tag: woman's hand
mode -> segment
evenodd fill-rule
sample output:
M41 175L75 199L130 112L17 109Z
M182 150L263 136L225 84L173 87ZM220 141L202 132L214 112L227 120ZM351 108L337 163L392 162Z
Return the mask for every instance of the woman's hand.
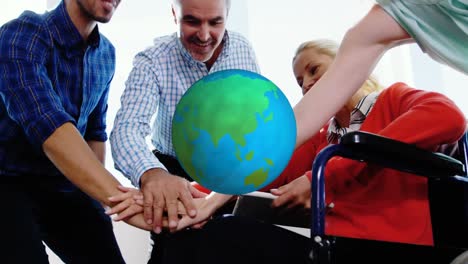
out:
M303 175L287 184L280 187L280 188L271 190L271 193L277 196L279 196L273 201L272 206L275 207L280 207L284 206L288 208L294 208L298 207L309 208L311 207L311 195L310 182L307 176Z
M197 209L197 214L194 218L187 215L183 206L179 202L179 215L182 215L177 227L177 231L184 229L188 227L193 228L201 228L211 217L217 210L233 197L232 195L228 195L212 192L207 196L203 198L197 198L193 200Z

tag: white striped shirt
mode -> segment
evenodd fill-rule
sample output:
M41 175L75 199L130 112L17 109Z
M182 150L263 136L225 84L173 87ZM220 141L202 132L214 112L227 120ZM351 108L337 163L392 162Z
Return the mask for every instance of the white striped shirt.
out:
M328 128L327 135L327 139L329 143L336 144L341 137L347 133L354 131L358 131L373 107L378 98L380 91L378 92L373 92L367 95L360 100L351 113L349 127L341 127L336 118L333 117L331 122Z
M171 137L172 129L172 120L176 106L182 96L193 83L212 72L229 69L242 69L259 73L259 69L254 51L246 38L237 33L230 31L226 31L223 49L216 61L209 71L204 63L194 60L189 53L183 46L176 34L155 38L154 45L137 54L133 62L134 66L126 82L126 87L121 98L121 107L117 113L110 139L112 154L116 169L120 170L135 186L139 186L139 179L145 171L154 168L166 168L154 155L146 142L146 137L152 132L152 144L155 149L164 154L175 156ZM157 114L151 127L150 123L155 114Z

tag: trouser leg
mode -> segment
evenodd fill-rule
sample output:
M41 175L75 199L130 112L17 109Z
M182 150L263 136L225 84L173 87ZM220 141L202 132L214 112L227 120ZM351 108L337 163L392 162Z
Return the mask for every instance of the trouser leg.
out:
M0 217L0 262L7 264L28 264L32 263L43 264L48 264L48 258L41 237L41 232L40 227L37 222L37 208L34 202L26 191L14 184L0 183L0 200L3 202L1 207L2 213Z
M41 214L41 222L44 232L44 242L66 263L94 263L98 264L105 263L124 263L123 259L114 234L111 220L104 212L104 210L100 204L79 190L69 192L59 192L46 196L42 196L38 198L41 204L42 209Z

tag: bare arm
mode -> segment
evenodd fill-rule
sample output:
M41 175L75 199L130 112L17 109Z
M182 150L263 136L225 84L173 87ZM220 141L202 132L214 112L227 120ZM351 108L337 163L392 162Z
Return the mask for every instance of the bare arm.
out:
M108 199L108 197L119 194L118 186L121 184L103 167L102 161L104 156L104 143L92 143L90 147L86 143L75 127L70 123L65 123L56 130L43 144L43 149L46 155L63 174L79 188L103 204L110 206L114 205ZM126 220L126 222L136 227L151 231L151 226L146 224L141 213Z
M346 102L362 85L373 70L385 51L398 44L403 40L409 40L409 36L405 30L397 23L381 8L376 4L365 17L355 26L348 31L345 36L335 59L328 70L323 76L305 96L300 101L294 108L297 125L297 134L296 147L300 146L309 138L317 132Z
M88 145L92 151L93 151L97 158L101 163L103 165L105 165L105 161L106 149L105 144L104 142L96 141L87 141Z
M95 199L104 204L110 206L112 205L107 198L119 193L117 187L119 183L103 166L101 162L86 143L74 125L70 123L65 123L56 130L43 144L43 149L46 155L63 174L79 188Z

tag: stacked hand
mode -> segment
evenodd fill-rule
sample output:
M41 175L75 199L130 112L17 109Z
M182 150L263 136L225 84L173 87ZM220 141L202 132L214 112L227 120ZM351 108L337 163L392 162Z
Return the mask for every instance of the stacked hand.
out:
M201 228L211 217L214 213L228 201L234 196L230 195L223 194L212 192L210 194L202 198L194 199L195 205L198 211L196 217L191 217L185 213L183 205L179 203L179 212L182 217L177 227L177 230L181 230L188 227L193 228Z
M168 214L162 217L162 228L169 229L170 232L182 230L188 228L200 228L209 220L216 210L226 203L232 196L212 192L212 193L208 195L204 193L195 193L199 196L203 196L204 197L191 199L197 211L196 215L192 216L187 213L187 209L181 201L178 202L177 215L179 221L174 229L170 224ZM119 189L122 193L122 194L108 198L113 202L119 203L105 212L110 215L118 214L114 219L116 221L124 220L127 221L129 217L133 217L137 214L141 214L144 210L144 195L138 190L131 188L120 186ZM166 213L168 208L163 208Z
M184 229L188 227L195 228L200 228L210 219L214 212L229 200L232 196L215 193L213 192L209 195L199 191L185 179L170 174L158 172L154 174L151 173L141 180L142 186L142 190L120 186L118 188L123 193L109 198L110 201L117 204L105 212L109 215L118 214L113 220L118 221L123 220L133 225L129 220L137 223L138 227L154 231L159 234L163 228L168 229L172 232ZM310 182L308 178L304 175L285 185L277 189L272 189L271 192L278 197L273 202L272 206L277 207L298 208L296 207L310 208L311 197ZM140 215L140 218L143 212L145 223L141 223L141 219L135 219L135 216Z
M275 207L280 207L284 206L288 208L296 208L300 207L305 208L311 208L311 193L310 182L307 176L303 175L287 184L280 187L280 188L271 190L271 193L277 196L279 196L273 201L272 206Z
M153 169L144 173L141 179L141 191L133 188L119 186L119 190L123 193L110 197L109 200L117 204L105 212L109 215L117 214L115 221L125 220L138 214L143 213L146 224L150 226L155 233L160 233L163 227L173 231L178 230L179 215L183 215L190 218L196 217L197 213L193 198L197 198L206 197L205 193L199 191L186 180L180 177L171 174L161 169ZM168 217L162 217L165 213ZM182 217L185 223L187 221ZM181 211L179 214L179 207Z

